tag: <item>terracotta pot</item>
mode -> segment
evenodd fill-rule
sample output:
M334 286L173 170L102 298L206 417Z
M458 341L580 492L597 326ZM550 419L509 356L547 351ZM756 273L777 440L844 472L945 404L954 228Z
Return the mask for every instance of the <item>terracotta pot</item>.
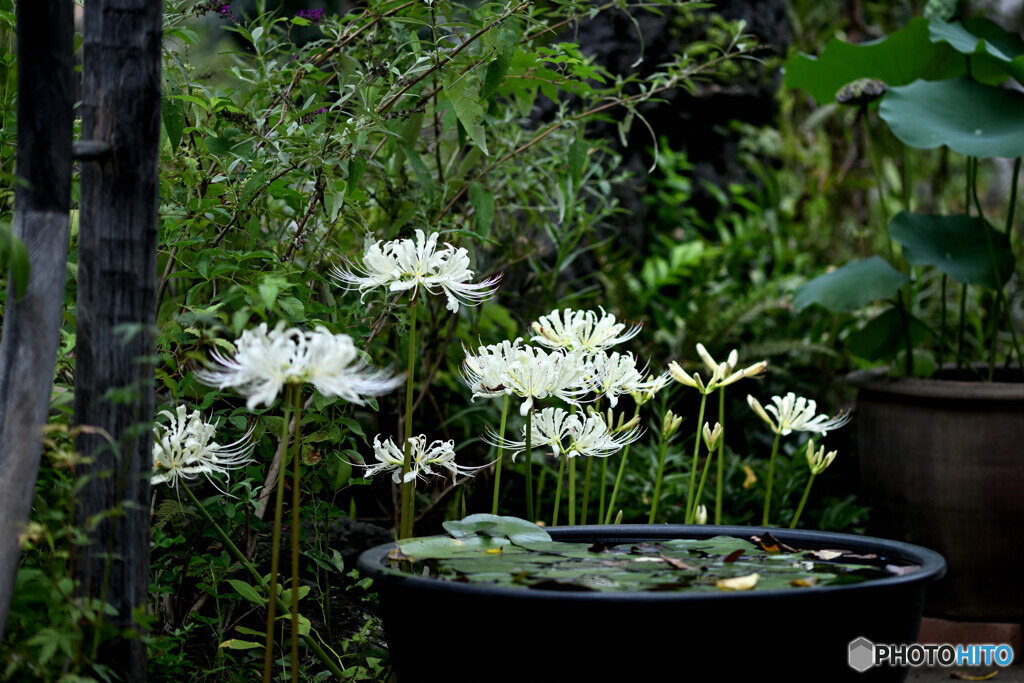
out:
M856 414L858 456L862 483L871 512L870 533L932 548L944 555L948 564L947 577L930 588L924 614L964 620L1024 622L1024 592L1020 583L1024 570L1024 546L1019 537L1024 518L1024 381L996 382L888 378L884 369L852 373L847 379L858 391Z
M851 643L862 637L874 643L913 643L917 635L925 586L943 574L945 564L937 553L907 544L844 534L772 528L771 533L784 543L807 549L840 548L864 554L874 553L890 562L920 566L916 571L860 583L787 590L700 592L569 592L463 583L402 574L384 568L392 543L363 552L357 565L361 573L372 578L391 656L400 683L422 681L471 682L642 681L663 679L697 681L757 681L778 678L821 681L903 681L906 669L878 666L861 673L850 667ZM557 527L548 530L554 540L609 544L726 535L748 538L767 529L755 527L664 525Z

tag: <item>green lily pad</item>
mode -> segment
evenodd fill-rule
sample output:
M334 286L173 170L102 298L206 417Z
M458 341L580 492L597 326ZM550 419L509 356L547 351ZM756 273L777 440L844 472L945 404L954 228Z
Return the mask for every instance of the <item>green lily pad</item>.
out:
M551 541L550 535L540 527L533 523L522 519L510 516L503 516L481 513L468 516L459 521L448 521L443 523L444 529L453 536L466 537L475 534L489 536L505 537L514 544L529 549L533 543L546 543Z
M929 149L944 145L965 156L1014 158L1024 154L1024 126L1019 125L1024 118L1024 93L981 84L964 76L939 82L917 81L908 85L890 88L881 104L880 115L888 124L895 136L911 147Z
M914 18L902 29L877 41L856 45L837 40L830 41L818 58L800 54L790 59L785 66L785 83L787 87L807 90L818 104L831 103L836 93L843 85L861 78L880 79L890 86L906 85L918 79L933 80L946 79L966 73L965 60L946 42L931 42L928 21L922 18Z
M912 264L933 266L961 283L977 285L993 289L998 288L1008 280L1014 271L1015 259L1006 236L993 228L982 217L963 215L933 215L902 212L894 217L889 227L889 236L902 245L904 257Z
M986 18L978 17L969 20L963 24L956 22L951 23L936 19L931 20L928 27L931 40L935 42L944 42L960 53L988 57L987 64L992 64L1024 84L1024 41L1017 35L1007 31L994 22ZM972 61L972 77L989 83L989 81L978 73L978 61Z
M810 280L797 289L794 298L794 304L797 309L801 310L813 304L818 304L831 311L849 311L858 309L877 299L887 298L895 294L902 285L909 281L908 277L897 270L881 257L874 256L864 260L850 262L831 272Z
M496 538L481 536L474 536L461 539L442 537L428 537L403 540L398 542L398 546L403 554L414 559L434 559L462 557L469 553L476 553L483 554L488 550L500 548L511 545L509 541L503 538Z

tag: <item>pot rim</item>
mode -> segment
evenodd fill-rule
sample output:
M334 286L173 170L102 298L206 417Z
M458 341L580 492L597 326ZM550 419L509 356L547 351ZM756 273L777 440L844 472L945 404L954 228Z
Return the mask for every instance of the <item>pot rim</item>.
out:
M933 399L943 399L947 398L1002 401L1015 400L1024 401L1024 382L970 381L905 377L889 377L889 367L881 367L872 369L855 371L846 375L846 382L857 389L897 395ZM955 364L947 363L943 367L956 368ZM975 364L973 366L987 368L987 364Z
M776 600L783 596L792 596L853 591L936 581L946 574L946 562L939 553L913 544L868 536L801 529L786 529L767 527L669 524L661 525L592 525L571 527L559 526L546 529L556 541L591 541L598 537L606 543L621 543L680 538L710 538L714 536L726 535L744 538L769 532L783 543L799 545L808 549L835 548L854 549L892 556L900 561L920 565L921 569L907 574L889 576L860 583L815 587L802 591L787 589L778 590L703 592L694 593L680 592L605 591L595 592L548 591L464 583L393 573L384 568L383 561L389 551L396 547L394 542L374 547L363 552L358 559L357 566L360 572L378 581L411 588L512 599L571 601L608 601L629 600L640 602L755 599Z

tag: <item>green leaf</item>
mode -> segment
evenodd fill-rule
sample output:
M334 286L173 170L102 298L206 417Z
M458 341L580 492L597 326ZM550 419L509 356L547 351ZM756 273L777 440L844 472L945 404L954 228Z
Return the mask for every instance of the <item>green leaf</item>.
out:
M219 648L223 648L239 650L245 650L265 647L263 643L259 643L237 639L230 639L223 642L219 645Z
M420 559L434 559L460 557L473 553L485 554L486 551L511 545L509 541L500 537L471 536L464 539L439 536L437 537L416 538L398 541L398 545L402 553L411 558Z
M429 170L415 149L409 144L403 141L399 141L399 146L409 161L414 174L423 189L426 193L428 201L433 202L434 196L434 180Z
M544 529L529 521L509 516L502 516L480 513L468 516L460 521L449 521L442 524L446 531L457 537L463 537L475 534L498 537L506 537L515 544L529 549L532 542L551 542L550 536Z
M785 83L787 87L806 89L818 104L832 103L837 91L844 85L860 78L873 78L882 80L891 87L908 84L918 79L937 80L964 74L966 70L963 59L946 43L932 43L929 34L928 21L922 18L914 18L902 29L879 40L854 46L837 39L829 42L818 59L801 53L790 59L785 66Z
M480 94L480 101L488 100L501 84L508 71L517 46L517 31L507 24L485 34L485 44L494 49L495 56L488 66L485 77L483 89ZM506 22L512 22L509 18Z
M185 126L185 116L184 107L181 101L167 96L163 96L162 101L161 111L163 121L172 151L179 148L182 136L182 132Z
M236 579L228 579L227 581L236 592L246 600L255 605L262 606L266 604L266 600L263 595L252 586L244 581Z
M462 74L453 71L449 79L445 80L444 89L460 122L465 130L466 134L484 154L488 154L482 120L484 112L477 100L476 81L472 73Z
M818 304L832 311L846 311L858 309L877 299L886 298L893 295L909 278L877 255L867 259L848 263L832 272L820 276L802 285L795 293L794 304L799 311L812 304Z
M469 195L470 201L475 210L474 217L474 225L476 230L485 237L489 235L493 220L495 208L495 203L493 195L489 192L478 182L473 182L469 188Z
M266 181L270 173L270 169L263 169L254 173L245 181L239 197L239 204L248 208L248 206L259 192L266 185Z
M964 215L932 215L901 212L890 223L889 236L903 246L903 255L910 264L933 266L963 284L972 284L995 289L1006 283L1014 272L1015 260L1009 242L1004 234L997 231L981 217Z
M898 351L905 350L906 342L903 320L903 315L896 308L890 308L871 321L861 329L851 334L847 339L847 347L851 354L864 359L874 361L887 361L892 359ZM915 347L921 344L929 331L917 318L910 316L908 321L911 346Z
M30 272L30 266L29 257L26 246L22 240L13 234L10 246L10 271L13 282L13 288L17 299L21 299L24 295L27 289Z
M588 146L585 140L581 137L576 137L570 146L568 156L568 164L569 174L576 186L579 187L583 172L586 166Z
M1019 82L1024 83L1024 40L1018 35L1009 32L987 18L978 17L970 19L964 24L958 22L950 23L937 19L932 19L929 23L930 39L935 42L944 42L960 53L970 55L987 56L1006 73L1010 74ZM972 76L978 78L976 59L972 61Z
M911 147L929 149L945 145L962 155L978 157L1002 157L1013 158L1024 155L1024 126L1019 125L1024 118L1024 93L986 85L963 77L937 82L919 81L905 86L889 89L880 107L880 115L889 125L896 137Z

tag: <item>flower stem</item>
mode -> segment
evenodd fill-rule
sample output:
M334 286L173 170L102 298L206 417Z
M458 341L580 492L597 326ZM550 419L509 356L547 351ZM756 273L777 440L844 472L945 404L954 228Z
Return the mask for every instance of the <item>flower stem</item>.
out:
M533 504L532 459L532 421L533 409L531 407L527 414L525 441L525 452L526 456L525 463L526 498L527 516L528 521L535 522L535 512Z
M607 466L608 458L602 458L599 479L599 499L598 524L604 523L605 515L606 489L607 475Z
M593 462L593 458L591 457L587 459L587 464L585 472L584 490L582 504L580 524L586 526L590 492L591 476Z
M562 484L564 473L566 457L563 456L560 461L556 489L554 507L554 511L552 519L552 526L556 526L558 523L558 519L562 489Z
M258 585L262 584L262 577L219 525L214 521L212 517L187 486L184 486L185 491L201 515L217 534L230 552L246 570L254 583ZM345 678L344 670L330 658L318 643L310 635L301 635L303 641L314 653L317 658L341 681ZM285 606L282 600L271 593L268 597L268 602L275 603L283 611Z
M291 394L296 388L289 384L285 388L284 411L284 418L281 438L282 442L282 464L278 472L273 531L272 535L271 566L268 589L270 593L268 604L264 659L263 683L270 683L272 679L274 635L278 573L279 569L279 553L283 502L284 496L283 475L286 471L286 463L288 451L292 405Z
M491 514L497 515L498 511L499 492L502 467L503 446L498 445L497 458L495 464L495 471ZM509 397L507 393L504 397L499 432L499 445L504 438L509 405Z
M709 451L702 474L693 504L692 508L689 513L686 523L693 524L695 521L696 511L699 506L708 473L710 469L711 462L714 455L714 451Z
M416 322L418 307L415 293L410 302L407 375L404 428L404 459L402 473L401 496L401 505L399 527L399 539L411 538L413 531L414 499L414 480L405 481L405 477L412 468L412 446L410 442L412 435L412 419L416 340Z
M714 524L718 525L722 524L723 491L724 483L724 457L725 431L724 403L725 405L724 391L724 387L718 390L719 398L718 421L722 426L723 432L718 445L717 473L714 520Z
M762 526L767 526L769 522L769 517L773 483L775 458L776 458L779 446L781 433L776 431L776 434L770 459L767 486L762 521Z
M292 574L291 587L291 677L292 683L298 683L298 641L299 619L298 607L299 565L300 506L301 422L302 398L300 385L296 385L292 393L295 428L293 437L292 510L291 549L291 570Z
M569 458L566 454L565 458L569 460L569 498L568 517L570 526L575 526L576 520L575 476L575 459Z
M612 515L614 514L615 504L617 496L623 476L631 443L627 443L624 448L620 464L613 487L612 493L609 500L607 510L604 519L604 524L611 524ZM639 414L639 406L637 406L634 415L634 420Z
M686 507L686 515L685 519L688 521L691 515L691 511L694 507L693 503L696 480L696 473L699 463L698 459L701 436L701 429L704 422L704 416L706 405L707 394L702 393L698 419L696 426L694 440L694 445L689 482Z
M660 496L668 439L663 432L659 448L659 460L657 476L649 515L648 524L653 524L655 519Z
M795 529L808 498L815 476L816 475L812 472L809 478L803 494L793 519L790 525L790 529Z

